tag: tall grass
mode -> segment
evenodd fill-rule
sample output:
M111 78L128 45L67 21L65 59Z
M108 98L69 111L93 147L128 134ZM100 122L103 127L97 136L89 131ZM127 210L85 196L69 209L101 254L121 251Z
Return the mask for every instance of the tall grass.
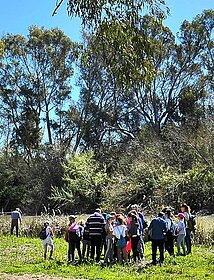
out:
M197 244L202 244L208 246L214 246L214 215L209 215L211 216L201 216L197 217L197 225L196 230L194 236L194 242Z
M68 223L68 216L60 215L62 216L41 215L43 216L23 216L21 225L20 230L20 235L30 237L38 237L40 231L44 223L45 222L49 222L53 229L56 237L62 237L66 230ZM197 226L195 233L193 236L194 243L198 244L209 245L214 245L214 214L209 216L199 216L196 218ZM10 216L0 216L0 234L6 235L10 233ZM77 221L81 220L86 221L88 215L78 215Z

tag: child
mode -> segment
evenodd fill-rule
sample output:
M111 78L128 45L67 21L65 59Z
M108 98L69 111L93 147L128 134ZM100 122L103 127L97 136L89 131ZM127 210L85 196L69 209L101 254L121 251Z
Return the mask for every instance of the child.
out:
M44 249L44 258L46 261L48 249L50 248L50 259L54 259L52 257L54 250L54 245L52 237L53 237L53 232L51 227L50 227L48 222L46 222L45 224L44 222L44 227L46 235L45 234L45 239L42 240L42 242Z
M185 216L183 213L179 213L178 216L179 222L178 220L177 235L178 233L177 240L177 254L179 257L180 253L180 247L182 247L183 251L183 255L185 256L186 254L185 243L186 229L184 220Z
M118 217L117 220L118 223L117 226L114 227L114 233L117 240L118 241L121 237L126 238L127 236L128 230L126 225L125 225L123 220L122 217ZM124 247L119 247L117 243L117 248L118 258L119 263L122 264L124 260L126 263L128 260L128 258L126 250L126 243Z
M107 214L106 217L106 223L105 227L106 235L106 244L107 246L105 255L104 259L104 263L108 264L108 261L112 262L113 261L114 247L114 231L112 223L113 223L114 216L109 214Z
M82 255L83 259L85 259L85 255L86 253L86 257L87 261L89 259L90 249L91 243L89 233L89 229L85 224L83 231L83 236L82 245L83 243L82 250Z

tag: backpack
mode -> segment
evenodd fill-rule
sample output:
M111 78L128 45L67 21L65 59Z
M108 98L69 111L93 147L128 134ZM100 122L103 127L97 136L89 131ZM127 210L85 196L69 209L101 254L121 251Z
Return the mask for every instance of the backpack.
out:
M124 237L121 235L116 244L116 245L118 248L122 248L126 247L126 241L125 237Z
M41 240L45 240L47 237L46 231L46 227L42 228L41 232L40 230L39 236Z
M120 234L120 237L117 241L116 245L118 248L122 248L126 247L127 242L126 241L125 237L122 237L124 236L120 233L119 229L118 227L118 230Z
M196 216L195 216L191 214L189 216L189 220L187 222L187 228L188 228L193 231L195 230L196 222Z
M142 221L143 230L148 227L148 224L144 218L143 214L139 212L138 214Z

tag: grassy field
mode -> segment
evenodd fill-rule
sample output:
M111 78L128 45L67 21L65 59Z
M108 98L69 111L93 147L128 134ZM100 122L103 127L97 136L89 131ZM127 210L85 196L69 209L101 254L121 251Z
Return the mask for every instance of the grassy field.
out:
M25 274L36 275L47 274L66 278L71 277L89 279L102 279L111 280L115 279L119 280L132 279L138 280L139 279L187 279L214 279L214 249L211 247L207 248L194 246L193 250L193 254L185 257L177 257L173 258L166 254L166 259L163 266L153 266L142 264L123 266L116 265L111 267L103 267L99 265L93 264L72 265L67 263L67 244L63 239L55 238L55 251L54 260L48 261L44 261L42 257L43 250L41 240L37 238L1 236L0 249L0 280L1 278L1 274L15 275L27 275ZM151 243L146 243L146 259L149 263L151 260Z
M55 228L55 230L60 229L61 233L66 227L68 218L64 216L23 217L21 229L21 237L17 238L14 236L11 237L8 235L10 227L10 216L0 216L0 228L1 232L0 237L0 279L6 279L2 277L7 274L10 280L13 275L31 275L35 276L43 274L53 276L68 278L72 277L76 278L91 279L107 279L105 280L116 279L118 280L123 279L149 279L153 280L158 279L214 279L214 250L213 246L214 242L214 216L197 217L197 225L198 229L195 235L195 243L193 250L193 254L185 257L179 257L171 258L166 252L166 260L162 267L155 267L148 265L151 261L151 243L146 243L146 248L145 252L146 258L146 262L140 263L135 265L104 267L94 264L71 265L67 263L67 244L63 238L54 238L55 246L55 253L53 261L43 261L43 247L39 238L35 238L38 234L44 221L49 221ZM78 219L84 219L87 217L82 216ZM206 244L206 247L201 245L196 244Z

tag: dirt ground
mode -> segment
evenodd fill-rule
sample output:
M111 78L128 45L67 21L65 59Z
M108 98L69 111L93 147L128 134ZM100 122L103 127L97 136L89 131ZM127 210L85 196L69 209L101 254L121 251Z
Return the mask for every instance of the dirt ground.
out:
M45 275L35 275L37 276L29 275L14 275L0 274L0 280L79 280L81 279L71 278L54 277L51 276ZM82 278L81 280L83 280Z

